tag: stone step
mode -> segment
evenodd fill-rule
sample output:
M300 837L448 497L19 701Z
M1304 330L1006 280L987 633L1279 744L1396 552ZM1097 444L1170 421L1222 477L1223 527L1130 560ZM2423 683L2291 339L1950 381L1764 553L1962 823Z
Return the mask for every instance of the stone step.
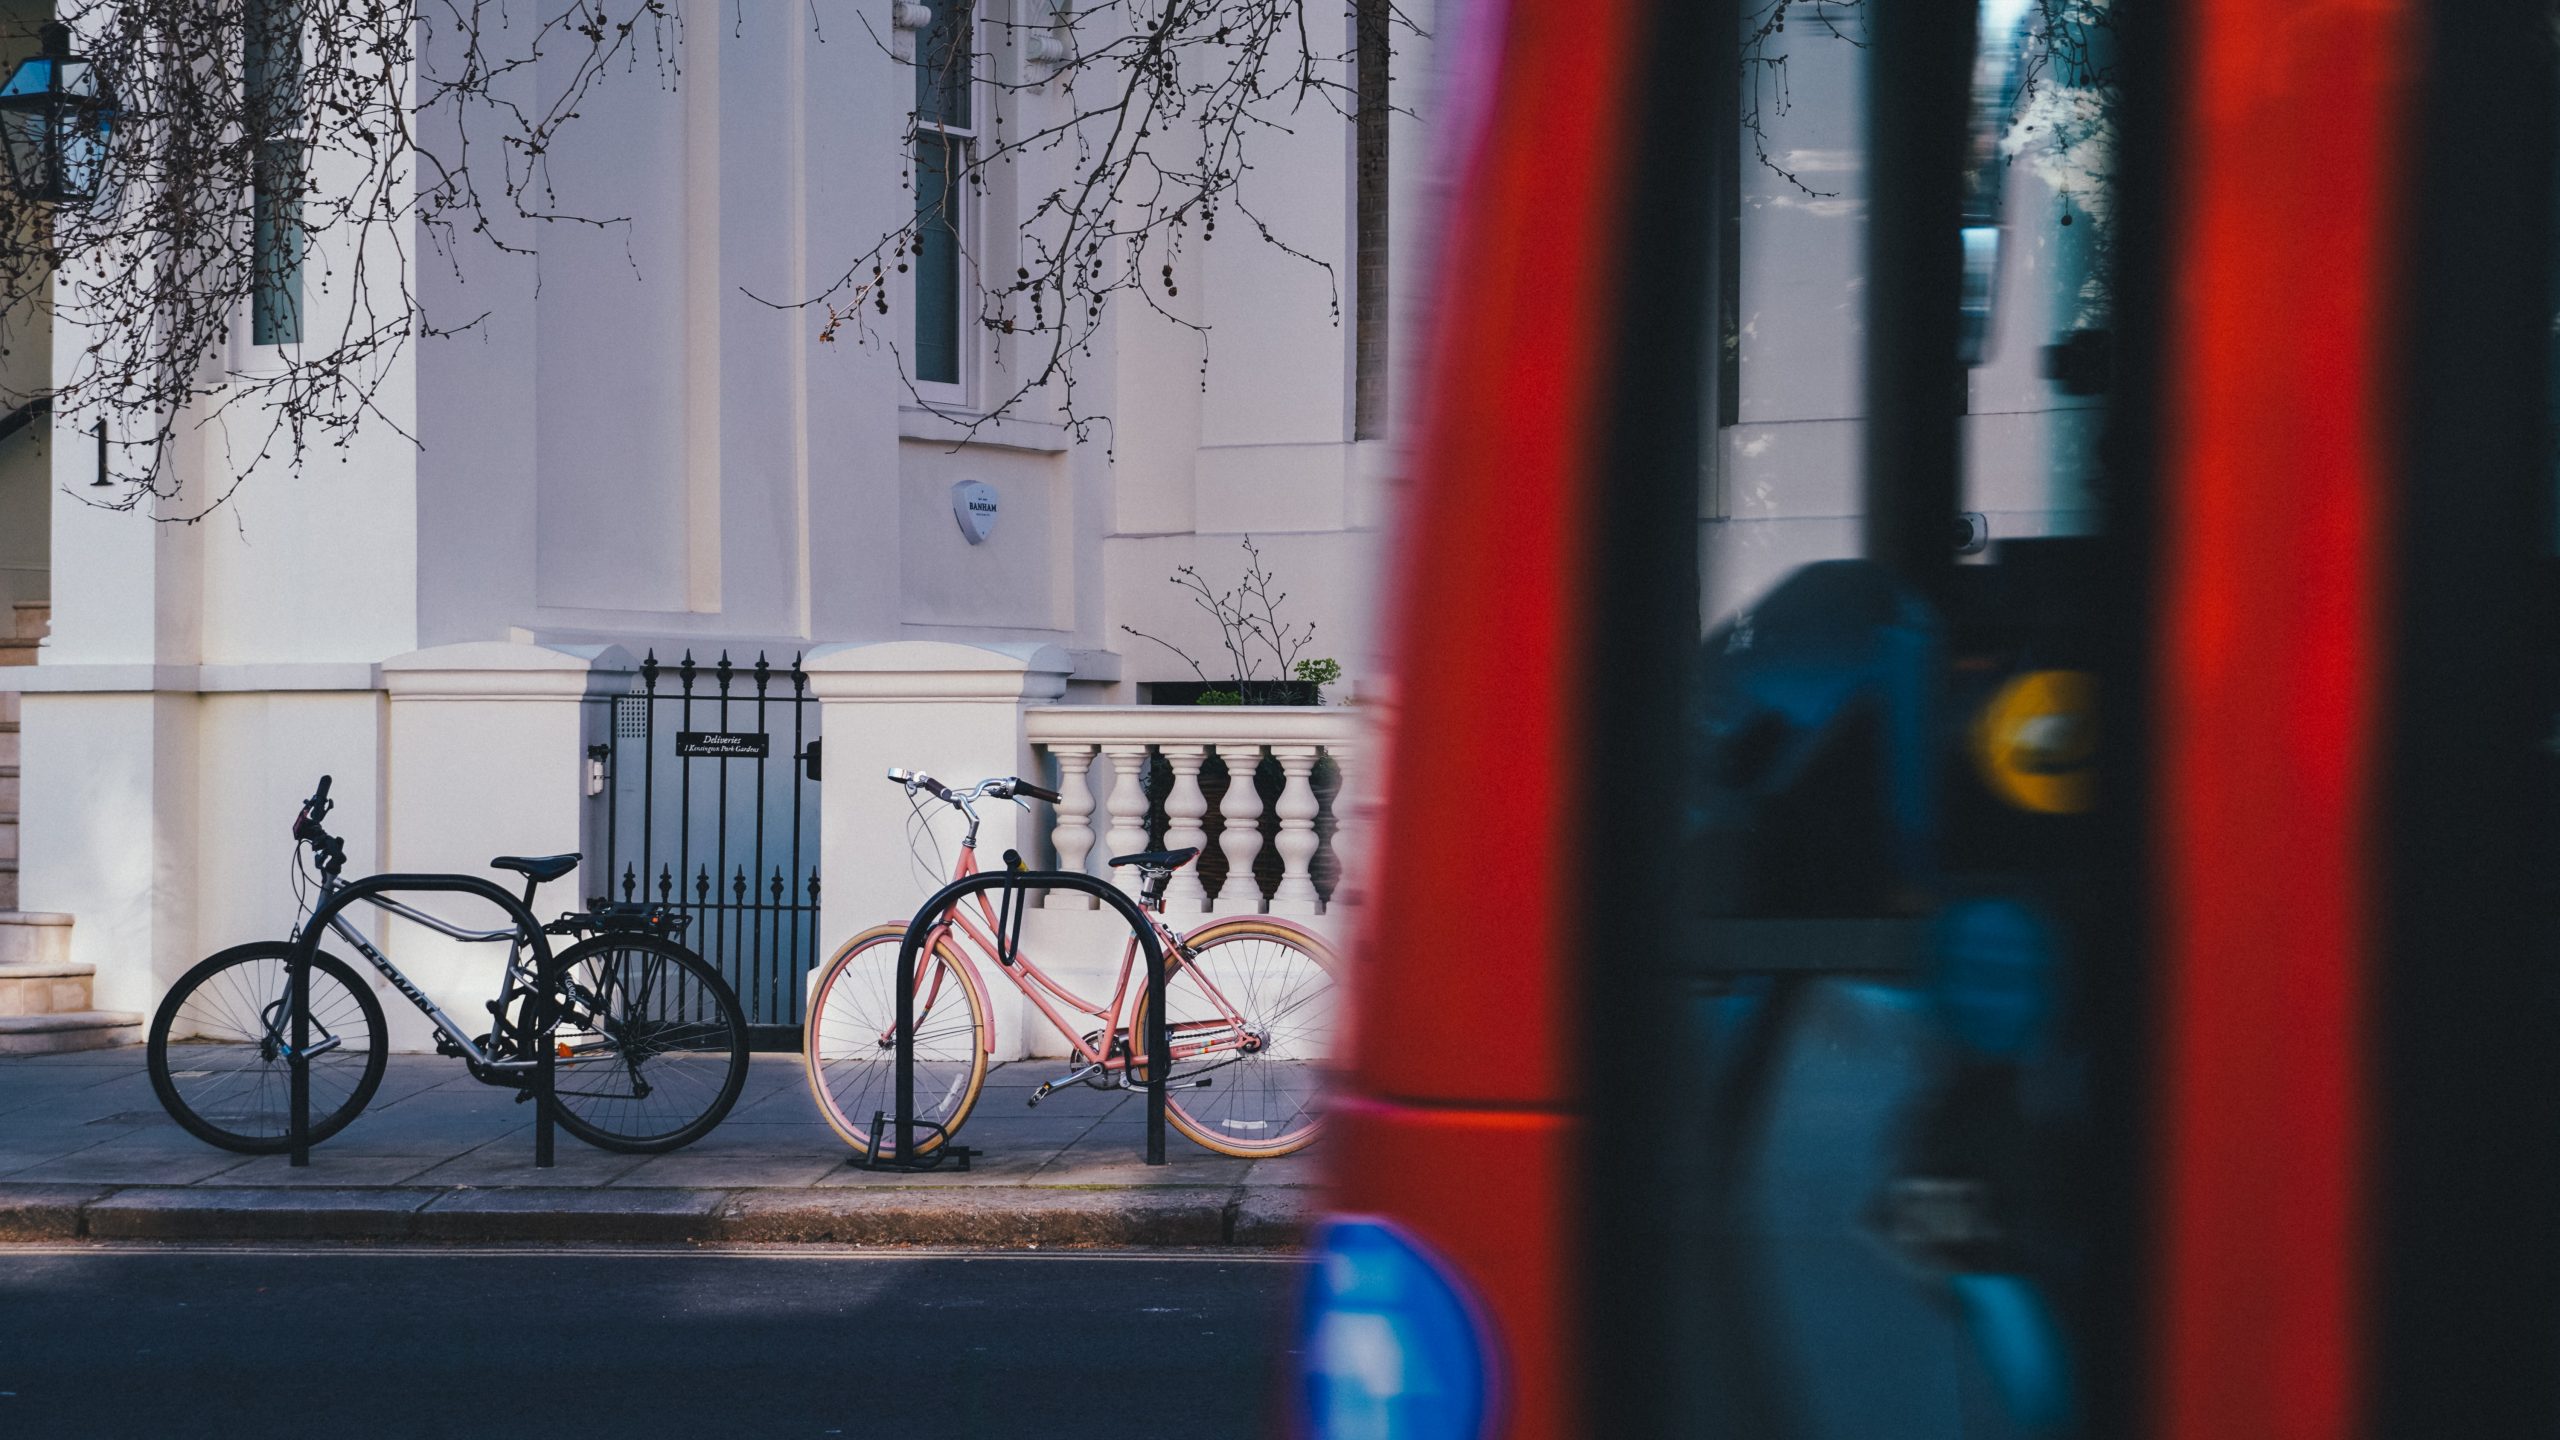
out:
M139 1014L93 1010L22 1017L0 1016L0 1055L60 1053L140 1043L144 1038L144 1017Z
M89 1012L93 1003L92 989L93 965L0 965L0 1017L25 1017Z
M15 861L0 862L0 913L13 912L19 900L18 871Z
M37 966L55 968L71 966L71 914L0 910L0 967Z
M16 816L20 813L22 769L18 764L0 761L0 815Z
M0 763L18 767L23 764L21 752L21 730L16 721L0 720ZM13 692L0 692L0 696L13 700L17 698Z
M19 856L19 826L17 816L11 815L0 815L0 862L15 862Z
M49 635L49 601L22 601L12 603L12 625L10 633L17 638L30 641L42 639Z

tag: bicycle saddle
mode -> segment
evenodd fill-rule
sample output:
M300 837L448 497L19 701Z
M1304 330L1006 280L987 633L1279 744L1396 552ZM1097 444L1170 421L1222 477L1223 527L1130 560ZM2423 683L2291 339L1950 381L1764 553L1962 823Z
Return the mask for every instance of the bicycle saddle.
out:
M1147 868L1173 870L1191 861L1199 852L1198 847L1186 847L1178 850L1145 851L1111 858L1108 863L1112 867L1135 865Z
M561 877L576 868L582 858L579 852L539 857L499 856L488 863L493 868L521 873L538 882L547 882Z

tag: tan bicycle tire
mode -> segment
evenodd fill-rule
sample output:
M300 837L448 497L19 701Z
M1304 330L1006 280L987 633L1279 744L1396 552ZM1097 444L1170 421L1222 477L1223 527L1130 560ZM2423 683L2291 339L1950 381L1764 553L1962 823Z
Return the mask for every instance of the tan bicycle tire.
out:
M1272 916L1235 916L1211 920L1180 937L1186 947L1207 952L1237 940L1262 939L1305 955L1324 973L1337 1011L1329 1031L1338 1046L1343 1027L1337 1015L1343 981L1341 962L1326 941L1304 929ZM1167 1121L1186 1138L1216 1153L1244 1159L1270 1159L1294 1153L1312 1143L1322 1128L1321 1113L1311 1116L1305 1125L1277 1140L1259 1144L1235 1141L1222 1127L1184 1104L1184 1092L1178 1087L1167 1091ZM1133 1050L1143 1050L1146 998L1142 988L1131 1006L1130 1034ZM1180 957L1168 957L1174 968L1168 975L1169 987L1179 982ZM1132 1064L1132 1079L1144 1079L1143 1064ZM1337 1065L1348 1056L1334 1056Z
M827 1063L821 1053L829 1038L829 1007L832 1000L842 1015L848 1000L838 998L838 986L858 960L885 944L890 952L879 960L884 969L895 965L897 947L902 943L906 927L889 923L863 931L840 945L823 968L810 994L802 1053L805 1077L820 1114L846 1144L857 1151L870 1150L870 1114L851 1115L829 1085ZM982 1092L991 1059L984 1040L988 1019L988 1006L983 987L967 959L944 939L937 939L932 957L957 979L968 1022L967 1064L955 1104L931 1114L920 1104L918 1118L939 1121L943 1130L922 1136L915 1145L918 1158L933 1153L965 1123ZM884 1135L881 1153L894 1153L894 1146ZM870 1098L856 1104L855 1109L874 1109Z

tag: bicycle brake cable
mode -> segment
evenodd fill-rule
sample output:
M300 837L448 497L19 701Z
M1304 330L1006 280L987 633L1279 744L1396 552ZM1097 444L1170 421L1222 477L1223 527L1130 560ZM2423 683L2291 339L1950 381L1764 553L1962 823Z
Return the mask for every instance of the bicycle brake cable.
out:
M907 843L911 864L911 877L919 880L928 892L939 889L945 882L947 868L944 864L938 836L931 828L932 816L925 810L916 794L911 791L908 796L913 817L909 825ZM924 860L919 843L920 839L932 842L934 864L929 873L924 868Z

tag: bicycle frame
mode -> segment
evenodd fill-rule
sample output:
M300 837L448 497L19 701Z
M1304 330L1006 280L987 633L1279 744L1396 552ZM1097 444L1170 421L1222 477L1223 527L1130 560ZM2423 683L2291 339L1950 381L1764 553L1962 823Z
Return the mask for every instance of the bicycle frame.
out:
M1131 981L1138 968L1139 943L1135 934L1128 938L1109 1002L1099 1006L1043 971L1025 951L1017 949L1008 962L998 938L999 919L983 893L969 898L976 916L964 904L954 904L918 955L946 939L1003 973L1069 1044L1079 1061L1128 1080L1135 1046L1119 1047L1114 1042L1131 1028L1122 1007L1135 1004ZM1167 1024L1169 1060L1192 1059L1223 1047L1213 1038L1185 1046L1175 1039L1180 1032L1222 1031L1235 1037L1227 1047L1239 1046L1248 1030L1242 1014L1203 973L1194 972L1195 982L1224 1018ZM1147 919L1155 929L1169 967L1189 951L1151 910ZM978 873L973 824L971 835L961 843L951 879L954 883ZM1098 1021L1099 1048L1086 1042L1082 1027L1072 1024L1060 1005ZM994 1047L991 1014L981 1025L980 1045L990 1052ZM939 977L933 990L923 995L919 1013L928 1012L938 997Z
M473 1066L495 1071L531 1071L539 1059L500 1060L487 1053L421 989L376 948L339 912L329 916L327 928L350 944L434 1025L439 1040L451 1043ZM517 992L518 982L529 978L524 965L525 937L519 925L495 930L472 930L443 920L383 895L358 896L372 905L457 940L472 943L512 942L493 1017L502 1017L507 1000ZM321 909L347 883L334 873L323 873L320 884ZM332 1039L312 1047L312 1054L323 1053L336 1042ZM290 939L297 942L303 937L299 925Z

